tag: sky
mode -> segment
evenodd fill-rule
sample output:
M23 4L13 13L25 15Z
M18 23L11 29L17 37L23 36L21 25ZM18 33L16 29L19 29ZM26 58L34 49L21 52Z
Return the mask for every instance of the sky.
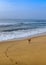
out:
M46 19L46 0L0 0L0 19Z

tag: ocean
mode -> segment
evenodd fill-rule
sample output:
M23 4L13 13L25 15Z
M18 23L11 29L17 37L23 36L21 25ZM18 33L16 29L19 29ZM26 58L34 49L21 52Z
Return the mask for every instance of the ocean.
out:
M42 34L46 34L46 20L41 20L27 19L0 19L0 41L15 40L13 39L17 40L26 38L31 37L29 38L33 37L38 36Z

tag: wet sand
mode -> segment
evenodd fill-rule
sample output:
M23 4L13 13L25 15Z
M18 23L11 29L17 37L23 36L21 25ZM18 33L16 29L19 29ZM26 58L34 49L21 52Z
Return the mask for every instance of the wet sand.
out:
M42 36L40 37L32 38L31 41L27 39L25 40L16 41L12 41L0 42L0 65L46 65L46 36Z

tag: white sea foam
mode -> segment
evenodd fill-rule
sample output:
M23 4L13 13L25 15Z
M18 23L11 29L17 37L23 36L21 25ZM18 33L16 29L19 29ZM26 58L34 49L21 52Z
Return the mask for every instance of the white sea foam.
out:
M0 25L14 25L16 23L0 23Z
M45 32L46 34L46 28L42 28L40 29L28 30L18 31L6 32L0 32L0 41L5 41L15 39L15 40L28 38L28 37L32 38L30 37L38 36L42 34L42 36Z

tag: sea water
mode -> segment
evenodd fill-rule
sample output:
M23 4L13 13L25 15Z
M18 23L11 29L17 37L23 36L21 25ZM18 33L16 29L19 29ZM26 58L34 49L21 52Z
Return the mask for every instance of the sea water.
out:
M45 34L46 34L46 20L41 20L27 19L0 19L0 41L14 40L15 38L15 40L24 39L30 37L30 38L36 36L38 36L42 34L42 35Z

